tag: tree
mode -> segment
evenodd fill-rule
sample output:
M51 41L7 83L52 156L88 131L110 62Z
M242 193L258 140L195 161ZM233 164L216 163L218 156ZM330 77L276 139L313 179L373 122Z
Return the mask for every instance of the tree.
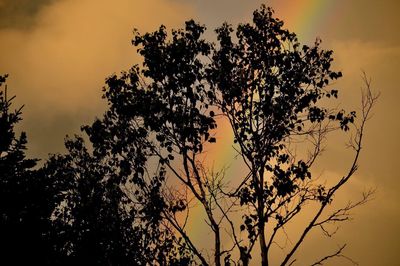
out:
M218 222L209 203L209 198L208 188L198 166L196 156L202 152L204 141L215 142L215 138L210 136L209 130L217 127L212 113L206 112L210 108L212 91L204 85L206 81L205 64L197 57L210 55L211 45L200 38L205 28L192 21L187 21L185 30L173 31L172 42L167 41L167 35L164 26L160 27L159 31L141 36L138 32L132 43L144 47L138 51L144 58L145 69L141 70L135 65L129 72L123 73L121 77L113 76L108 79L105 94L110 104L111 111L137 131L146 132L145 137L140 137L140 142L149 149L148 156L159 164L161 168L172 172L179 182L179 185L183 185L182 190L167 187L163 190L166 208L162 209L161 213L163 220L181 236L197 258L202 264L207 265L207 261L205 257L192 241L185 231L185 225L179 219L176 213L188 210L189 198L193 196L203 207L215 236L215 264L220 266L220 248L221 242ZM176 168L173 161L179 157L182 168Z
M7 91L7 85L4 86L8 75L0 76L0 194L0 232L1 238L0 242L1 252L1 256L4 263L21 264L29 263L46 264L52 264L55 255L52 251L51 232L51 224L50 217L54 207L53 202L53 197L55 193L52 179L45 179L41 171L34 169L38 160L36 159L27 159L25 154L27 139L25 132L20 133L19 137L15 132L14 126L21 120L22 108L21 107L12 112L11 107L15 96L8 98Z
M277 233L301 211L304 206L310 202L318 202L317 211L298 239L282 261L282 265L288 264L310 230L316 227L321 227L325 234L329 234L324 227L328 224L347 220L349 210L363 203L368 199L370 192L364 195L360 201L335 211L326 218L322 218L322 212L332 203L336 191L346 183L356 170L360 151L364 126L377 96L372 94L367 82L367 92L364 96L360 124L354 124L356 115L354 111L346 114L344 110L336 110L322 104L323 99L338 98L338 91L326 89L332 81L338 79L343 74L331 70L332 51L320 50L320 40L316 41L313 47L301 46L295 34L283 28L283 22L273 17L273 11L269 8L263 7L254 13L253 24L240 24L236 30L237 42L233 41L231 35L233 29L227 23L217 30L220 47L216 51L213 58L210 81L217 95L217 105L230 122L238 147L238 151L249 170L249 174L232 195L240 200L240 205L248 205L251 211L245 215L245 226L249 235L249 244L243 248L249 257L255 241L259 241L263 265L269 265L268 255ZM329 133L338 129L349 131L352 123L355 127L355 135L352 146L355 152L355 156L348 173L331 186L315 183L312 178L311 167L321 154L323 142ZM310 141L311 150L308 157L299 159L295 151L299 145L304 145ZM270 228L269 240L265 231L269 224Z
M150 187L138 174L144 175L144 165L146 161L146 150L141 146L124 145L127 141L131 144L136 141L132 130L126 131L126 127L121 125L122 121L106 115L103 120L96 120L93 125L83 127L90 138L93 152L89 152L82 137L76 137L65 142L68 151L67 155L54 155L49 158L43 167L36 167L37 159L26 159L25 153L27 141L24 131L17 138L14 127L21 119L22 107L12 112L10 110L14 97L7 98L7 87L0 92L0 207L1 256L4 262L14 265L36 264L43 265L147 265L156 262L165 265L187 265L191 258L191 254L183 243L161 224L157 210L163 206L159 191L163 176L163 169L158 169L156 176L145 177L152 182ZM0 76L0 87L6 80L7 76ZM134 171L131 170L130 164L134 164ZM135 194L126 193L135 189Z
M316 212L282 260L281 265L293 264L296 252L310 231L320 227L327 236L331 235L328 225L348 220L350 210L366 202L372 192L365 193L359 201L326 213L339 189L347 183L357 168L365 123L378 96L372 93L369 82L363 100L361 116L356 121L356 113L330 108L329 102L338 97L338 90L328 89L331 82L341 77L342 73L331 70L332 51L321 50L319 40L312 46L301 46L295 34L283 28L283 22L274 18L272 9L263 6L254 12L252 23L240 24L236 31L236 37L232 37L233 29L228 23L217 29L218 45L214 45L201 38L206 28L191 20L186 22L185 30L173 30L170 39L163 25L158 31L141 35L136 30L133 43L143 57L143 66L134 65L129 71L108 77L104 95L110 107L108 116L118 119L126 132L124 138L135 136L135 140L124 142L124 148L143 144L146 159L163 171L169 182L150 184L156 187L162 186L160 194L162 204L157 211L161 220L178 235L182 238L197 260L204 266L210 263L205 254L191 239L186 227L192 202L196 201L204 210L207 223L214 237L213 260L214 265L230 265L234 260L243 265L248 265L253 255L255 243L259 243L262 265L269 265L269 255L276 237L308 206L314 206ZM217 141L217 117L228 119L235 137L234 146L248 169L248 175L243 177L239 185L234 187L224 182L223 171L215 172L202 163L204 147ZM339 130L346 132L354 130L352 145L355 155L348 172L331 186L320 182L312 175L312 167L321 154L324 141L329 133ZM298 146L309 147L309 155L299 159L294 152ZM231 240L231 248L224 247L221 240L225 231ZM336 252L321 259L319 264L331 257L342 255L344 245ZM235 218L241 214L243 219L238 225ZM133 163L128 165L133 169L137 169ZM143 173L140 169L138 176L143 178ZM234 259L235 251L239 258Z
M102 120L97 120L90 126L83 127L84 131L88 134L91 148L87 148L82 137L68 138L65 143L68 153L64 155L54 155L48 161L45 167L45 174L59 180L63 180L65 185L53 215L55 226L55 230L59 235L54 237L57 243L56 249L61 258L62 264L69 265L150 265L156 263L163 265L187 265L192 258L184 243L166 228L159 217L159 213L163 206L163 200L160 196L160 186L163 181L163 169L158 169L153 176L146 176L147 171L145 167L147 150L135 139L146 132L136 131L111 113L107 112Z

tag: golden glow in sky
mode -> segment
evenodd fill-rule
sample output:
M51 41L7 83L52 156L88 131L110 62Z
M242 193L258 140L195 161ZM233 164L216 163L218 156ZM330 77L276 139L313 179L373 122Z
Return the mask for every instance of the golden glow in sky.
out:
M22 128L28 135L30 155L45 159L48 153L63 152L63 142L65 135L79 133L79 126L90 122L105 111L105 104L101 97L101 89L107 76L128 68L140 60L130 42L133 28L137 28L142 32L154 30L162 23L169 28L182 26L184 21L192 17L208 26L207 37L214 38L212 30L225 21L235 24L250 19L253 10L265 1L211 0L117 0L113 1L85 0L0 0L0 74L9 73L8 85L11 93L17 95L17 104L25 104ZM394 0L371 1L319 0L274 0L265 2L274 8L277 16L285 22L287 27L298 34L301 41L311 44L317 36L323 40L321 47L334 50L335 69L342 71L345 76L334 85L340 89L339 99L345 108L354 109L360 105L361 69L372 78L372 86L381 93L381 97L366 130L366 138L359 171L342 194L343 201L353 198L369 187L378 188L373 201L355 211L354 220L344 225L333 244L347 242L347 254L361 265L396 265L400 246L400 175L397 168L398 164L400 121L400 89L400 37L398 33L400 1ZM346 151L343 139L337 138L328 143L328 151L320 164L319 170L331 175L340 174L346 166ZM310 239L300 252L306 255L318 249L318 242ZM226 158L225 147L209 157L216 159ZM222 147L226 142L220 140Z

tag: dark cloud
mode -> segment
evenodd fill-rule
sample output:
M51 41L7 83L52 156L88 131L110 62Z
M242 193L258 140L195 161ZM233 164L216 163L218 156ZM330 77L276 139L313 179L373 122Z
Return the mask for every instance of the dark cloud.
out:
M33 26L35 22L36 15L39 13L41 9L58 0L0 0L0 28L29 28Z

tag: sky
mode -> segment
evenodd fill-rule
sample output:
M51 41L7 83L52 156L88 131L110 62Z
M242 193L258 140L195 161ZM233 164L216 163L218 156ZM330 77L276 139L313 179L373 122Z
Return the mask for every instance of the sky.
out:
M400 25L400 2L396 0L367 1L363 0L274 0L268 1L246 0L114 0L0 0L0 73L9 73L8 85L10 94L17 95L15 106L25 104L21 128L27 132L29 141L29 155L45 159L49 153L64 152L63 143L66 134L71 135L78 133L81 125L90 123L97 116L101 116L106 107L101 95L105 77L129 68L140 60L131 44L132 29L136 28L143 32L154 30L161 24L171 27L182 27L185 20L192 18L207 25L207 38L214 39L213 29L225 21L233 24L249 21L252 11L264 3L274 8L276 16L283 20L290 30L296 32L303 43L312 44L316 37L322 38L322 48L334 50L334 67L343 72L344 77L335 83L340 92L340 101L344 107L355 108L360 105L360 89L363 84L361 76L363 70L372 80L372 85L381 95L373 117L368 123L363 151L358 172L341 195L342 199L352 198L368 188L377 188L374 200L356 210L352 221L343 226L334 243L348 242L346 254L361 265L398 265L398 251L400 247L400 175L397 168L400 146L399 134L400 130L400 89L400 35L398 29ZM327 146L327 151L319 166L325 173L340 174L346 168L350 151L343 148L344 140L335 137ZM320 249L317 241L310 238L302 251L307 256Z

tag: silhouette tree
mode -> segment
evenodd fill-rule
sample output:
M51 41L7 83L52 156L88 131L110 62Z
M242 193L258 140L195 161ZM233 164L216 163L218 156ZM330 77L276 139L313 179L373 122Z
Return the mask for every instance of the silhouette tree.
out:
M92 126L86 126L82 128L89 136L92 153L86 147L83 138L79 137L66 140L65 144L68 150L67 155L56 155L49 159L45 167L47 175L65 182L63 196L59 198L59 203L53 214L55 226L58 233L56 250L63 255L63 262L67 265L148 265L156 262L162 265L188 265L191 260L191 254L179 238L175 237L171 230L163 225L159 213L164 207L163 199L159 194L164 177L162 168L157 169L153 176L148 176L150 171L146 167L148 149L138 142L137 138L147 132L129 130L130 126L122 119L118 119L109 111L102 120L96 120Z
M21 120L22 107L14 111L10 110L14 97L8 98L6 81L7 75L0 76L0 191L0 249L2 259L2 263L13 265L21 265L30 263L47 264L52 264L55 255L52 250L51 233L51 223L50 218L53 208L52 201L54 193L54 188L52 185L52 180L44 178L40 170L33 170L38 159L27 159L25 153L27 141L25 131L18 136L15 132L14 126Z
M269 265L269 255L278 235L308 206L314 206L316 212L291 247L286 247L287 254L282 258L282 265L292 264L297 250L311 230L321 228L325 235L332 236L329 225L348 220L350 210L366 202L372 192L366 192L359 201L352 203L326 214L327 207L331 206L336 193L356 171L365 123L378 96L372 93L368 81L360 118L356 122L356 113L330 108L329 101L338 97L338 90L328 89L330 82L341 77L341 73L331 70L332 51L321 50L319 40L312 46L301 46L294 34L283 28L283 22L273 17L273 10L263 6L254 12L253 22L239 25L236 31L236 38L232 37L233 29L228 23L217 29L218 47L201 38L205 28L191 20L186 22L185 29L172 31L172 36L168 37L165 27L161 26L158 31L141 35L136 30L133 43L143 57L143 66L135 65L127 72L109 77L104 91L110 107L110 117L120 120L127 140L132 136L139 137L134 141L127 141L125 145L139 143L145 147L147 158L164 171L169 183L160 195L163 208L159 209L159 218L180 235L197 260L204 266L210 263L205 253L192 240L186 226L189 217L189 210L195 201L205 212L205 221L214 237L212 262L216 265L229 265L236 260L243 265L249 265L255 243L259 243L262 265ZM249 171L237 187L224 182L224 171L214 171L202 163L204 146L216 142L217 117L226 118L231 125L235 141L234 146ZM354 131L352 146L355 152L354 159L348 172L330 187L312 176L311 168L321 154L324 141L329 133L337 130ZM301 146L309 148L309 155L299 159L294 151ZM344 245L332 255L325 256L318 264L332 257L342 255ZM231 246L222 245L223 233L231 242ZM244 219L238 224L237 219L240 214Z
M313 46L300 45L295 34L283 28L283 22L273 17L273 9L264 7L254 12L253 22L239 25L236 31L237 41L232 39L233 28L226 23L217 30L219 45L213 57L209 80L216 93L216 104L230 123L237 149L249 171L248 175L230 196L237 197L241 205L246 205L250 211L244 215L244 222L241 226L241 230L247 230L249 243L243 247L237 242L243 258L249 257L255 241L259 241L263 265L269 265L268 255L277 235L309 202L317 202L317 211L283 260L281 265L291 264L292 257L311 229L319 226L325 234L329 234L324 228L328 224L347 220L347 214L350 209L363 203L367 200L371 192L367 192L359 202L351 204L334 212L326 218L321 217L323 212L332 202L336 191L345 184L355 172L361 147L362 133L371 108L378 96L372 94L367 82L367 92L364 96L360 124L354 124L356 115L354 111L346 114L344 110L338 110L328 107L327 100L338 97L338 90L327 89L332 81L338 79L343 74L331 70L332 52L320 49L321 40L317 40ZM322 144L328 133L340 129L348 132L352 123L356 128L352 146L355 151L355 156L349 171L332 186L316 183L312 178L311 168L321 154ZM309 154L301 158L295 154L300 145L309 147ZM265 232L268 225L270 233Z
M141 71L137 65L118 77L114 75L107 80L105 95L110 104L110 110L131 127L130 131L141 131L145 132L144 136L140 136L140 142L147 147L151 159L156 162L163 169L173 173L176 178L175 187L183 185L182 190L170 187L163 191L163 196L165 207L160 214L163 220L179 234L197 258L204 265L208 265L205 257L191 240L185 229L185 222L180 220L178 213L188 210L189 198L193 197L200 203L204 210L215 238L214 263L220 265L221 250L220 227L214 215L214 207L210 205L209 188L205 174L201 173L198 164L197 157L202 151L205 142L215 142L215 138L210 136L210 130L214 129L216 125L213 114L208 112L212 99L212 91L205 86L206 80L205 65L200 58L210 54L211 45L200 37L205 28L192 21L188 21L184 30L173 31L171 41L167 40L167 35L165 27L161 26L157 32L140 35L137 31L132 44L143 47L138 50L144 58L144 67Z

